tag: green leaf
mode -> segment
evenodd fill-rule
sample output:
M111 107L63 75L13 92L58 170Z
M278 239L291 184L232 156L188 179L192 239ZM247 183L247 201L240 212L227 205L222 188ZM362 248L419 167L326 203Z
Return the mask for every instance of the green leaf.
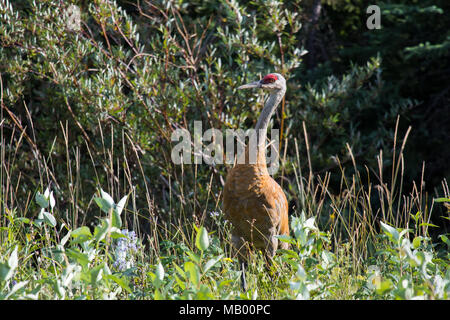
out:
M124 196L118 203L116 206L116 210L117 210L119 216L120 216L123 209L126 203L127 197L129 196Z
M450 202L450 198L441 197L443 198L437 198L433 200L436 202Z
M48 186L44 192L43 196L47 199L49 199L50 193L50 189Z
M322 261L321 266L325 269L327 269L334 265L335 259L335 258L334 254L326 250L323 250L321 254Z
M166 299L164 297L159 290L160 289L156 289L154 295L154 300L162 300Z
M187 251L186 253L190 258L193 261L198 264L200 264L200 256L199 256L191 251Z
M410 214L410 215L417 224L417 222L421 214L421 211L419 211L414 215Z
M50 194L48 198L49 200L50 207L53 209L56 203L53 195L53 191L51 192L50 193Z
M208 233L205 227L201 226L197 233L196 241L196 245L199 250L204 251L209 247L209 240Z
M180 275L181 277L185 279L186 277L185 273L182 268L175 263L173 263L174 266L176 270Z
M101 189L100 190L100 191L102 198L111 208L115 207L115 204L113 198L106 192Z
M132 291L129 286L127 282L125 277L120 278L120 277L110 274L111 275L106 275L105 278L113 280L116 283L122 288L127 291L127 292L131 294L132 292Z
M184 282L175 274L174 275L175 279L177 283L183 291L184 290L186 289L186 286Z
M410 231L410 229L403 229L399 234L399 241L401 240L406 233Z
M44 220L49 226L54 227L57 225L55 217L52 214L48 212L43 212Z
M391 240L397 244L398 244L400 237L399 233L395 228L388 225L380 221L381 226L383 230L391 239Z
M67 256L71 258L77 262L79 264L85 267L86 267L89 262L89 260L87 254L82 253L77 250L73 249L67 249L66 252Z
M97 283L102 279L103 269L104 265L102 264L95 267L90 270L91 281L91 285L96 286Z
M36 201L38 205L42 208L47 208L49 204L49 203L45 196L38 192L37 191L35 198Z
M197 265L190 261L189 261L184 264L184 270L187 275L187 276L191 283L192 283L196 286L198 286L200 279L200 273L198 268Z
M440 239L450 247L450 242L449 238L445 235L439 235L439 238L442 238Z
M17 221L19 221L23 223L28 224L31 222L30 219L23 217L18 217L14 219Z
M110 205L107 201L101 198L95 197L94 198L94 199L97 204L102 211L108 214L109 214L110 210L114 208L114 207Z
M434 227L439 228L439 226L429 223L423 223L419 224L419 226L423 226Z
M107 220L105 219L101 219L101 223L100 226L96 226L94 232L94 238L96 242L99 242L103 240L106 236L108 230L109 224Z
M61 240L60 244L63 246L67 243L67 239L68 241L70 237L70 235L72 232L73 231L69 231Z
M112 219L111 223L112 227L115 227L119 229L122 227L122 223L120 215L116 209L115 208L112 212Z
M412 243L415 250L416 249L420 246L420 245L422 238L421 236L418 236L414 238Z
M6 281L13 275L13 271L9 266L7 263L0 263L0 281Z
M63 287L60 279L56 279L56 281L52 281L53 283L53 287L55 292L58 294L59 298L64 299L65 295L65 291L64 287Z
M292 244L295 244L295 240L291 237L287 235L276 235L275 237L281 241L284 242Z
M388 279L389 280L384 280L380 282L376 289L377 294L382 295L388 291L392 288L392 282Z
M28 282L29 281L22 281L17 283L16 283L11 290L5 297L5 299L7 299L11 296L13 295L25 286Z
M307 276L306 272L301 264L297 264L297 270L296 274L300 281L305 281Z
M205 264L204 269L204 273L208 273L206 272L223 258L224 254L222 254L216 258L213 258L211 259Z
M127 238L127 236L126 236L121 232L119 228L113 227L111 227L110 230L110 235L112 239L125 238Z
M164 277L165 274L164 269L161 263L160 261L156 267L156 269L155 273L157 278L161 281L163 281Z
M89 240L92 238L92 235L89 228L87 226L83 226L76 229L71 232L71 236L76 240L75 243L82 242Z

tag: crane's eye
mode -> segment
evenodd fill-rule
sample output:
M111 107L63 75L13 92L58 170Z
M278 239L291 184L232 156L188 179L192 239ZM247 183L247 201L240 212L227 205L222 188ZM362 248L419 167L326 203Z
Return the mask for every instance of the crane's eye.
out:
M272 74L269 74L267 75L263 78L262 83L265 84L274 83L277 79L276 75Z

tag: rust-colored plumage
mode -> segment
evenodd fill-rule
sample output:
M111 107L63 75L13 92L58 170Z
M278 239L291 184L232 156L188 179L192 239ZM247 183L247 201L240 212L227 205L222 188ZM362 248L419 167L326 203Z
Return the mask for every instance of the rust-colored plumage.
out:
M233 227L232 236L232 244L241 262L247 258L249 248L253 247L262 250L268 258L272 258L278 247L287 248L287 243L279 241L275 235L289 235L288 214L288 205L286 197L282 189L274 179L268 173L265 156L265 141L268 124L271 116L284 95L286 88L284 78L278 74L269 74L260 81L254 82L240 87L240 89L251 88L262 88L270 91L270 95L261 114L255 129L258 134L258 147L253 150L247 145L245 151L245 155L241 162L235 165L227 175L223 196L223 207L226 219L230 221ZM257 152L255 164L249 161L249 152Z

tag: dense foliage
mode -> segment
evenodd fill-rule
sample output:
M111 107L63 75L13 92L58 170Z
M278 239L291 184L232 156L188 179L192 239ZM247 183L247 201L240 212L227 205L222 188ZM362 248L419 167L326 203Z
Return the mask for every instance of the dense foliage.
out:
M1 144L0 193L1 297L75 298L124 297L307 298L412 298L447 298L448 294L448 185L449 169L450 22L448 1L414 0L380 1L382 28L370 30L366 27L368 0L238 1L233 0L183 1L112 1L0 0ZM269 71L283 73L287 80L287 93L271 124L281 132L280 154L281 166L275 177L287 193L293 230L301 230L305 223L315 236L309 240L299 231L292 234L293 251L280 253L274 268L283 268L285 276L277 280L281 287L271 288L265 275L252 280L265 289L241 295L238 285L239 270L229 256L229 227L221 218L221 193L228 165L176 165L171 161L172 131L182 127L193 133L194 121L201 121L204 129L253 128L264 100L263 92L237 92L238 85L258 79ZM134 266L120 271L109 251L123 236L121 228L135 231L147 249L137 251ZM210 245L194 244L195 234L214 230ZM53 273L26 279L27 269L36 267ZM263 267L256 258L252 269L261 275ZM127 199L117 210L112 199ZM351 281L343 268L361 277ZM36 280L44 290L29 291ZM348 287L332 287L338 279ZM17 259L24 262L22 269L17 268ZM217 282L219 271L225 282ZM50 258L44 262L36 254ZM366 285L369 278L375 286Z

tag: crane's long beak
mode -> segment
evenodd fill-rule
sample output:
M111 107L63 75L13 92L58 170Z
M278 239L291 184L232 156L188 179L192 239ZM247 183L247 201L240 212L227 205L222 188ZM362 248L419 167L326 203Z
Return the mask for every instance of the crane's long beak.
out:
M257 88L261 88L261 83L260 81L257 81L243 85L239 86L238 89L244 89Z

